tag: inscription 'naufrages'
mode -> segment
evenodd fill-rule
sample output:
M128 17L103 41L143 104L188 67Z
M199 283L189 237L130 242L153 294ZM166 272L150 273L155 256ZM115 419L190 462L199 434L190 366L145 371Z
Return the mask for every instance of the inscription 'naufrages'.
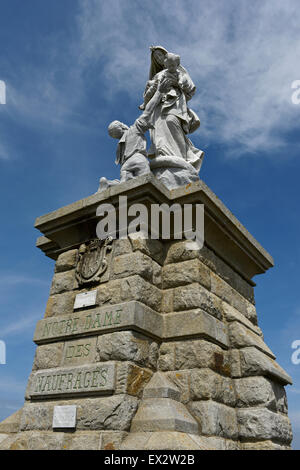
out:
M48 375L41 375L37 376L34 392L35 394L43 393L75 391L87 389L98 389L105 386L107 382L107 378L108 368L98 368L93 371L80 371L76 373L71 372Z

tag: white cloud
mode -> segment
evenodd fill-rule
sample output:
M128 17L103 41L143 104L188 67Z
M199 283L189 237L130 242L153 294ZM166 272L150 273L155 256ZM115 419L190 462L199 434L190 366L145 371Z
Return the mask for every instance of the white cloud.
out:
M197 93L189 104L201 117L201 128L191 137L202 149L211 144L224 145L224 155L240 156L248 152L260 154L264 150L282 149L282 158L288 157L285 146L289 143L283 135L299 127L300 106L293 105L291 85L294 80L300 79L300 32L299 28L300 12L297 0L264 0L242 0L212 1L194 0L152 1L112 0L106 2L97 0L78 0L79 8L69 11L73 18L72 36L61 31L42 38L48 59L39 68L32 64L20 66L14 76L14 83L9 83L6 110L10 117L42 127L48 131L51 127L59 131L66 128L82 132L98 132L111 98L122 92L133 103L140 104L148 74L150 58L149 45L160 44L168 49L181 55L183 65L187 68L197 87ZM89 116L87 95L94 89L105 102L103 107ZM0 140L0 158L7 158L7 148Z
M46 286L50 283L48 281L30 276L15 274L1 274L0 272L0 289L6 289L10 287L14 287L21 284L28 284Z
M9 376L3 376L1 377L0 388L0 392L9 392L7 393L14 391L14 393L22 392L25 390L26 386L26 382L21 382L15 379L15 377ZM15 407L11 406L8 402L8 404L4 404L4 407L8 409L12 409Z
M299 63L300 53L299 28L300 12L298 2L292 0L284 2L280 0L266 1L212 1L208 2L200 0L164 2L157 0L142 3L120 0L101 2L94 0L80 0L81 10L79 20L81 32L80 62L83 67L103 59L105 82L100 84L112 92L127 91L133 99L139 101L138 95L142 91L148 71L150 54L147 48L150 44L157 43L181 55L183 64L189 71L198 88L198 93L191 102L191 106L199 113L203 124L196 137L207 143L228 144L235 148L234 154L238 156L245 152L258 152L282 147L286 144L282 132L298 128L300 109L291 104L291 83L300 76Z

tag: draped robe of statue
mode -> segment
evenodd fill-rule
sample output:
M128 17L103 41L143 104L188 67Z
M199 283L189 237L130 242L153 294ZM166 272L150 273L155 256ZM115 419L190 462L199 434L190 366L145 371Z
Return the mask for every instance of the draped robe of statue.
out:
M168 93L164 94L161 101L156 107L151 118L152 129L150 129L151 147L149 151L149 157L172 156L181 158L192 165L199 172L202 163L203 155L203 151L196 148L187 136L199 127L200 121L195 112L188 108L187 103L195 93L196 88L185 68L180 65L178 68L179 74L178 86L171 88ZM157 85L164 75L166 71L163 69L154 75L147 84L145 89L144 98L147 94L149 87Z

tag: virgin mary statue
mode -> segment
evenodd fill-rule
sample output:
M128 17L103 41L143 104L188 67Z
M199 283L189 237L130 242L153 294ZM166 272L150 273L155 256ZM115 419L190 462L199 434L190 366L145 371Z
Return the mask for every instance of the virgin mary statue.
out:
M171 77L171 85L169 91L163 95L161 100L154 110L151 119L152 129L150 130L151 146L149 153L149 158L168 157L175 157L183 159L188 163L192 165L198 173L201 166L204 152L196 148L188 138L187 134L194 132L200 125L200 121L195 112L188 108L187 103L195 93L196 88L185 68L180 63L180 57L173 54L169 54L167 50L160 46L151 46L151 62L148 82L147 82L144 94L144 104L139 107L143 109L149 97L157 87L158 83L166 76ZM176 64L174 67L171 62L175 59ZM175 69L170 74L171 66Z

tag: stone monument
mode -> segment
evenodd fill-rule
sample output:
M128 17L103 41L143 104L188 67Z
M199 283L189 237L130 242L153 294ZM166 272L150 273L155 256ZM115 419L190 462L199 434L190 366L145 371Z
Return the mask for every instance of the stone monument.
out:
M117 160L121 167L121 178L112 182L102 177L99 190L93 195L38 218L35 225L42 234L37 241L37 247L55 262L54 276L44 316L37 324L34 337L37 348L23 408L0 424L0 449L86 449L103 450L164 449L212 450L289 449L292 437L284 386L291 383L291 377L276 363L274 354L265 343L258 323L255 305L253 276L264 272L274 265L272 258L222 203L198 176L204 153L195 148L186 135L199 127L199 118L186 106L196 89L179 57L159 46L151 48L151 67L140 116L131 127L115 121L110 127L110 134L118 139ZM152 205L184 207L204 204L204 243L200 245L182 237L173 229L168 237L149 237L145 229L130 232L128 236L97 237L99 218L98 207L105 204L115 209L117 232L120 236L122 202L126 198L128 215L127 228L132 224L134 205L148 209L148 228L153 224ZM152 147L147 154L144 133L150 128Z

